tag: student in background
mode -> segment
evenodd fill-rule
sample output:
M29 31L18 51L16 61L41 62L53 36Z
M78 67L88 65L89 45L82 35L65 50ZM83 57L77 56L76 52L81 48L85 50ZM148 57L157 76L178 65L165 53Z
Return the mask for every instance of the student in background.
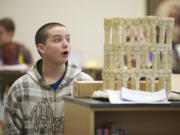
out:
M0 64L3 65L12 65L21 64L25 64L29 65L29 66L33 64L33 60L30 52L25 46L20 43L13 41L13 38L15 30L15 25L12 19L8 18L2 18L4 19L0 19Z
M29 66L30 66L33 64L33 60L30 52L25 46L17 42L13 41L13 38L15 30L15 26L13 20L9 18L2 18L4 19L0 19L0 66L5 65L10 65L25 64ZM0 121L4 120L3 119L3 114L4 102L7 96L8 91L9 87L10 84L8 84L0 83Z
M68 96L72 95L73 81L82 81L80 80L92 81L92 78L88 75L82 72L80 67L74 64L68 63L68 57L70 53L71 49L70 40L70 35L68 31L67 27L59 23L49 23L42 26L37 32L35 38L36 46L41 56L41 58L29 72L25 75L20 78L14 83L10 89L5 105L4 116L4 131L5 135L20 135L18 134L27 135L34 135L32 134L41 135L64 135L64 107L63 96Z

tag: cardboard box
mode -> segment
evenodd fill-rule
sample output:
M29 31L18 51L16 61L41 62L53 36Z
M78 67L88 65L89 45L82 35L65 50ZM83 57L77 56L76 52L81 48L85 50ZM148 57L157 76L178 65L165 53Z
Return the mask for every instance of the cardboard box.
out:
M73 96L76 97L90 97L88 96L92 95L93 92L97 90L102 90L102 81L75 81L73 84Z

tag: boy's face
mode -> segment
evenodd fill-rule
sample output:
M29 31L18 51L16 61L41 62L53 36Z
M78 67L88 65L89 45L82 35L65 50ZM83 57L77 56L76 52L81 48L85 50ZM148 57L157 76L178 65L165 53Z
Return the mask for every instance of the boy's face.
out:
M13 36L13 32L12 31L10 32L7 31L4 27L0 25L0 44L3 44L7 43L11 41Z
M43 51L38 50L41 52L43 59L45 59L50 62L54 64L63 64L68 60L68 56L69 56L71 50L70 41L70 35L66 27L56 26L47 31L48 33L48 37L46 41L45 45L41 46L43 47Z

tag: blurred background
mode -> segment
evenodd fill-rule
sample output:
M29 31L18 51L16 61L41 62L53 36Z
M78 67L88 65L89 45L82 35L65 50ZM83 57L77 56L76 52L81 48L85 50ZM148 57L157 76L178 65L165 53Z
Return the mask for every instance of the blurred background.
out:
M121 17L139 17L147 15L170 16L178 18L178 13L180 14L180 10L176 7L180 7L180 0L52 0L54 1L46 0L7 0L0 0L0 19L6 17L10 17L14 21L16 26L16 30L14 36L14 40L22 43L31 51L34 61L38 60L40 57L36 49L34 39L34 35L38 28L46 23L51 22L59 22L67 26L71 34L71 38L72 52L70 58L70 60L75 62L84 67L90 67L101 68L103 65L103 56L104 34L104 18ZM176 8L178 11L171 11ZM170 12L177 12L177 13L173 13L170 15ZM180 18L178 22L180 25Z
M119 17L138 17L146 15L146 9L147 9L145 0L83 0L52 0L54 1L46 0L0 0L0 18L9 17L13 19L16 25L16 30L14 40L20 41L30 49L36 62L40 57L36 49L34 39L35 33L39 27L49 22L59 22L67 26L70 32L71 36L72 54L70 58L78 62L82 66L95 64L93 65L97 67L102 67L103 61L103 56L104 34L104 18ZM80 58L78 59L74 57Z

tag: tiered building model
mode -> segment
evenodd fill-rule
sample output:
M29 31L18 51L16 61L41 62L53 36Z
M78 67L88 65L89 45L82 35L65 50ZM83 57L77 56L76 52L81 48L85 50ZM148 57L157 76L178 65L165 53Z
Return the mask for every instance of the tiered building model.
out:
M163 88L167 88L170 93L171 87L171 76L172 54L172 34L174 23L173 18L163 18L151 16L147 17L130 19L126 18L119 18L105 19L104 22L105 42L104 47L104 67L102 76L103 78L103 89L120 89L121 86L128 87L132 89L140 89L140 81L144 79L145 89L143 90L151 91L155 91L159 90ZM135 57L135 65L132 64L132 57ZM149 65L149 61L153 62ZM155 83L157 85L155 88Z

